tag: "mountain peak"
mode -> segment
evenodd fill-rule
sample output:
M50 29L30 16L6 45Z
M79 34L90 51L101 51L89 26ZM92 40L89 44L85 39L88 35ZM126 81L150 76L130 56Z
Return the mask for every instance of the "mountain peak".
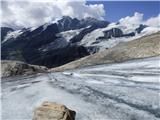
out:
M62 16L62 19L73 19L69 16Z
M99 20L93 17L87 17L82 20L91 21L99 21Z

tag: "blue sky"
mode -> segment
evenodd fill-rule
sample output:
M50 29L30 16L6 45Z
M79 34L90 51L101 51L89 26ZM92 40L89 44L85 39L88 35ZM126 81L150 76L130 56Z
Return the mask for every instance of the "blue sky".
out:
M160 12L160 8L159 10L160 4L160 0L159 2L157 1L118 1L120 2L114 1L88 1L87 4L100 4L100 3L104 5L106 13L105 19L108 21L116 22L117 21L121 18L128 16L133 16L135 12L143 13L144 15L144 20L150 18L150 17L154 17L158 15Z

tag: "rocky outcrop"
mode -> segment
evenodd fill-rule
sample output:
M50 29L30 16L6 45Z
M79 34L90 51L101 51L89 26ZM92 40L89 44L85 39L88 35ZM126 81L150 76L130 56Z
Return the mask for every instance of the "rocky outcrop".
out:
M115 28L105 31L104 32L104 36L107 40L108 39L112 37L122 37L123 35L123 34L122 30L117 28Z
M51 102L44 102L40 107L36 108L35 112L34 110L34 115L32 120L75 120L75 118L76 112L69 109L65 106L63 105Z
M138 33L142 33L140 32L145 28L149 26L141 24L140 24L138 28L137 28L134 30Z
M158 32L158 33L143 37L136 40L130 41L125 43L121 43L112 48L108 49L98 53L96 53L72 62L62 66L55 68L49 70L52 71L62 71L68 69L73 69L86 66L100 64L118 62L122 62L126 60L136 59L141 58L149 57L158 56L160 55L160 39L159 41L160 36L160 32Z
M1 77L6 77L20 75L27 75L36 73L45 72L47 71L47 68L43 66L41 66L31 65L23 62L17 61L2 60L1 63Z

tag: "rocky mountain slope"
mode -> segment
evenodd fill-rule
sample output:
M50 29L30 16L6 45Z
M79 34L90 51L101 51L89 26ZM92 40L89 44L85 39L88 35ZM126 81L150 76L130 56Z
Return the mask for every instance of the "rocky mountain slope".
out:
M78 60L59 67L57 68L51 69L51 71L62 71L68 69L72 69L84 66L100 64L104 63L121 62L127 60L141 58L156 56L160 55L160 39L159 41L160 36L160 32L147 36L131 41L123 43L121 43L116 46L101 52L94 54L91 55Z
M94 18L88 18L79 20L75 18L72 18L68 16L65 16L60 19L56 21L52 21L38 27L26 28L20 30L16 30L12 32L8 32L3 38L1 44L2 52L1 56L2 60L16 60L25 62L31 64L40 65L45 66L51 68L63 65L70 62L100 51L113 47L121 42L125 42L133 40L141 37L147 35L157 32L158 30L155 28L140 24L135 26L130 30L127 26L123 26L118 23L114 24L110 24L109 22L105 21L98 20ZM3 33L3 28L2 31Z
M49 67L53 67L61 65L90 54L85 50L84 46L72 44L68 42L60 36L58 38L57 34L63 31L70 30L78 29L82 28L91 31L98 28L102 27L106 27L108 24L108 22L96 20L96 19L87 18L85 19L79 20L75 18L73 19L69 17L63 17L63 18L57 21L58 22L48 23L43 25L36 28L29 28L15 31L11 33L7 34L2 43L2 59L7 60L17 60L24 61L31 64L43 65ZM91 25L91 29L87 27Z

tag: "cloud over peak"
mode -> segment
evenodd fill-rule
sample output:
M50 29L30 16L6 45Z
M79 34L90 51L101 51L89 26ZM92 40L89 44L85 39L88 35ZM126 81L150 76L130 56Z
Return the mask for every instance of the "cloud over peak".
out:
M122 18L118 21L123 25L134 25L132 24L136 25L142 23L143 19L143 14L141 13L135 12L133 16L128 16L124 18Z
M153 27L157 29L160 29L160 13L158 16L152 17L146 20L144 20L143 15L144 17L143 13L141 13L135 12L133 16L128 16L120 19L119 22L120 25L126 28L126 31L134 31L132 30L138 27L139 27L140 24L146 25L150 27Z
M125 27L126 25L129 26L143 24L153 27L160 27L160 14L157 16L152 17L146 20L144 20L143 15L144 17L143 13L141 13L135 12L133 16L129 16L122 18L119 20L120 24L124 25Z
M79 0L75 1L71 0L64 1L60 0L48 0L44 2L42 0L38 0L38 2L37 2L34 0L28 0L24 1L18 0L20 1L14 0L10 0L12 1L3 1L1 2L2 8L2 18L1 20L2 26L6 26L15 28L30 27L37 26L43 24L52 20L54 21L55 19L60 18L63 16L69 16L74 18L75 17L81 19L87 17L94 17L98 19L103 19L103 17L105 14L105 12L103 4L101 4L87 5L85 0Z
M146 25L154 27L159 27L160 29L160 13L158 16L152 17L145 22Z
M105 18L105 12L104 5L102 4L87 4L86 0L4 0L2 1L1 2L1 10L0 12L2 15L0 19L1 21L1 26L5 26L13 28L17 28L30 27L38 26L51 21L55 21L63 16L69 16L73 18L77 18L80 19L88 17L93 17L99 19L103 19L104 16ZM135 12L133 16L128 16L120 19L119 22L121 25L131 29L138 26L140 24L144 24L153 27L159 27L160 29L160 14L157 16L152 17L147 20L143 20L143 13L141 13Z

